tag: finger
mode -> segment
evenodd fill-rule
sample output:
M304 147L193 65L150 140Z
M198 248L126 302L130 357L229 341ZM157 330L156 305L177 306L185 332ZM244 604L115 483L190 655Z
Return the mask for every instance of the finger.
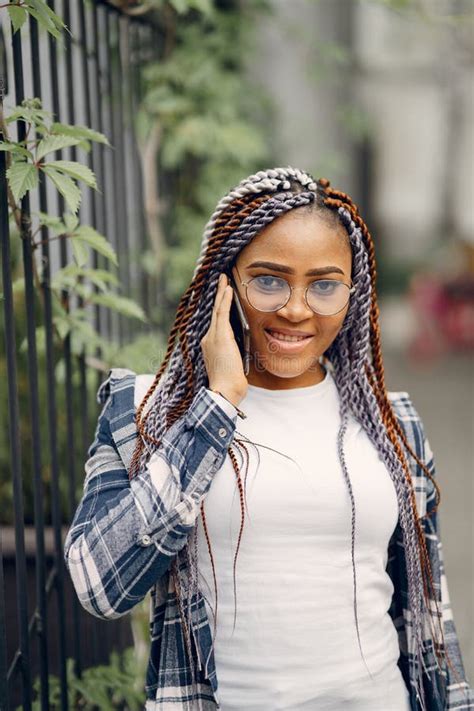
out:
M233 290L231 286L225 286L224 293L222 299L217 310L216 318L216 322L218 329L225 322L229 322L229 312L233 297Z
M221 273L218 284L218 288L216 296L216 300L215 304L217 309L218 310L224 298L226 290L227 280L226 276L222 273Z
M225 293L225 280L222 273L219 278L217 291L211 316L210 328L215 326L216 322L217 313Z

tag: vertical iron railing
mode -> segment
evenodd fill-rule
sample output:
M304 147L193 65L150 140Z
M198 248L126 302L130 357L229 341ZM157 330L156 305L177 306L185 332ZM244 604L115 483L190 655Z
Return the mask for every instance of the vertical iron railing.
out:
M6 153L0 150L0 239L2 270L3 343L7 377L2 386L8 399L9 440L14 514L13 535L0 517L0 711L9 711L19 705L26 711L33 707L33 680L39 676L38 700L42 711L49 709L48 675L57 675L60 685L60 709L68 710L68 684L66 660L72 657L79 678L86 667L107 661L110 650L130 645L131 634L127 618L110 623L98 620L81 609L63 564L64 535L77 504L77 484L83 478L77 463L84 460L97 413L91 409L86 353L73 353L70 335L63 340L60 356L64 363L64 380L58 382L56 371L58 348L54 338L52 276L69 262L68 246L64 238L50 245L48 227L41 226L39 249L33 248L31 233L36 210L61 215L65 210L63 197L52 197L42 179L33 198L27 193L21 202L21 260L24 283L24 304L14 302L8 192L6 176ZM109 238L118 253L121 292L136 299L148 313L150 305L149 279L132 257L146 247L145 222L141 201L142 170L132 119L140 101L142 49L154 53L153 28L146 18L129 18L105 2L47 0L48 6L61 16L71 32L63 34L64 51L59 51L55 38L40 32L34 17L16 34L6 22L0 24L0 88L0 106L18 104L25 98L40 97L44 107L53 113L56 122L84 124L106 135L114 148L95 144L85 161L95 173L101 193L84 189L80 217ZM95 304L90 314L97 331L108 339L124 345L138 330L122 317ZM18 347L14 319L24 319L26 330L27 413L21 412L18 385ZM24 485L27 474L32 477L34 542L25 544ZM23 471L21 417L26 415L33 472ZM39 326L45 327L44 358L40 357L36 331ZM76 305L67 290L62 293L62 305L71 312ZM25 124L20 120L14 128L18 141L25 137ZM105 259L93 253L91 265L106 267ZM4 92L9 75L13 80L14 92ZM69 160L78 160L76 147L67 150ZM46 488L50 496L50 515L45 512ZM64 422L64 443L60 437L59 418ZM97 385L105 375L97 369ZM14 586L15 595L4 594ZM0 141L5 138L0 124Z
M6 194L2 201L2 212L6 217L6 225L2 225L2 272L4 292L4 304L5 344L8 376L7 378L13 487L15 514L15 565L17 596L17 616L19 628L19 646L9 669L7 682L16 676L21 678L23 692L22 696L23 710L30 711L31 707L30 637L29 632L27 590L26 581L27 577L23 520L23 489L21 459L19 420L20 416L17 395L16 340L14 324L14 315L12 281L9 266L11 262L9 244L8 205L8 198ZM17 33L13 36L12 47L13 59L16 70L14 74L15 98L17 105L24 99L23 85L24 86L21 36ZM30 197L28 192L21 201L21 227L26 236L30 234ZM18 140L24 140L26 133L26 123L20 119L17 123ZM29 266L28 258L24 268L27 276ZM27 321L31 316L31 311L27 308ZM30 325L28 321L28 334L30 334Z

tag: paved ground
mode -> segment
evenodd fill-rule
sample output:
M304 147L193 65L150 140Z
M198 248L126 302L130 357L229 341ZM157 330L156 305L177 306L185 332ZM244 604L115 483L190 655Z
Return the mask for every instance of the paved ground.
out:
M414 364L397 348L387 320L389 312L385 312L385 329L388 337L384 341L384 360L387 386L389 390L404 390L408 392L423 421L435 458L436 471L441 493L439 521L449 590L467 674L471 685L474 685L474 621L473 617L474 579L473 563L474 537L473 511L474 507L474 359L466 355L446 356L435 362ZM382 338L384 333L384 323L382 319Z

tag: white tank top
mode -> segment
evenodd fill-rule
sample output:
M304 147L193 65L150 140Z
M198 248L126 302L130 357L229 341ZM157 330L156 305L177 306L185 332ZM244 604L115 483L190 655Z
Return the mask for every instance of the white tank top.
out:
M214 478L203 504L216 568L218 595L217 628L214 648L219 697L223 711L341 711L410 711L407 689L397 663L400 653L396 629L388 612L393 592L392 581L386 572L388 543L398 521L398 506L394 485L383 462L361 426L351 415L344 446L356 509L355 550L358 619L362 649L371 677L359 652L353 608L353 573L351 561L351 512L350 497L337 452L337 435L340 423L338 390L329 369L323 381L313 386L277 391L250 385L240 405L248 419L238 419L234 442L241 437L277 450L280 454L259 446L260 464L253 444L246 444L250 459L247 475L245 520L236 567L237 616L233 632L234 609L233 563L241 520L240 498L229 454ZM212 570L201 515L197 523L200 588L205 597L212 632L215 602ZM228 414L236 419L236 410L222 398L209 391ZM246 466L234 445L243 484Z

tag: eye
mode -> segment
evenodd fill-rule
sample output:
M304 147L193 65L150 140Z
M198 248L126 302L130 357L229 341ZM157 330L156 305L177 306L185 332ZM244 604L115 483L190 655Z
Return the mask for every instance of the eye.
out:
M262 291L276 291L280 290L284 288L286 283L283 279L269 275L262 275L252 278L252 284L256 287Z
M340 282L333 280L319 280L314 282L310 285L310 289L314 294L323 295L333 295L340 286Z

